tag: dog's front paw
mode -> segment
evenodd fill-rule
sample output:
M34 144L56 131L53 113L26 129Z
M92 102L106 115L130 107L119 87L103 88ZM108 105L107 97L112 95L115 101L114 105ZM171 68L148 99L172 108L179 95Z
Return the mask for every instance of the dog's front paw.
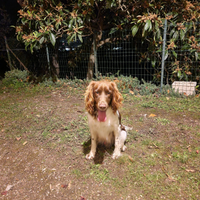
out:
M119 152L114 152L112 156L113 159L116 159L121 156L121 153Z
M91 151L90 153L86 155L86 159L88 159L89 160L94 158L94 155Z
M123 145L122 149L123 153L127 148L125 145Z

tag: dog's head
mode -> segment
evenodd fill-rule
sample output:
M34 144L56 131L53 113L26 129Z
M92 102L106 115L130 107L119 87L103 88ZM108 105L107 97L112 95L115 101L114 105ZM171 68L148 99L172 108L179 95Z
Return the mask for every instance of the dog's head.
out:
M122 104L122 96L117 87L115 83L116 82L106 81L108 80L103 80L101 81L92 81L87 88L86 92L85 93L85 107L89 114L95 117L97 116L97 114L102 116L102 118L109 106L111 107L114 113L115 113Z

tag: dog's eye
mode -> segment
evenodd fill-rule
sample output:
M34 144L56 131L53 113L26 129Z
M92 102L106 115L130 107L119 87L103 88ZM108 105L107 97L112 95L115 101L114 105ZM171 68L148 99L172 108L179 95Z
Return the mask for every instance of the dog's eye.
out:
M105 93L106 95L110 95L112 93L110 91L106 91Z
M99 92L97 91L95 91L95 94L99 94Z

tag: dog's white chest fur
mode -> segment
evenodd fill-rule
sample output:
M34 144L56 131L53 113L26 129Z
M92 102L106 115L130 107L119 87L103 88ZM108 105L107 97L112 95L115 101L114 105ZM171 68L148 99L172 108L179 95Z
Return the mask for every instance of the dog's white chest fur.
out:
M114 131L118 131L119 123L118 117L117 113L114 114L112 109L110 108L108 108L106 112L106 120L105 122L101 122L96 119L89 114L88 115L88 121L89 127L91 132L95 133L98 137L98 142L114 143L113 142L113 133Z

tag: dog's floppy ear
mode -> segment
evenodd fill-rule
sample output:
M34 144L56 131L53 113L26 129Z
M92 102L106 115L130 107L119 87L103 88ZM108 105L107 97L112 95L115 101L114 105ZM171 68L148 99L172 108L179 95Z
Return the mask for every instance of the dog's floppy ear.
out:
M93 89L96 82L95 81L91 81L86 90L85 95L85 107L89 114L91 114L93 117L95 114L95 107L94 102Z
M119 91L115 82L111 82L111 83L113 90L113 95L111 105L112 108L114 113L117 111L122 104L122 100L123 100L121 93Z

